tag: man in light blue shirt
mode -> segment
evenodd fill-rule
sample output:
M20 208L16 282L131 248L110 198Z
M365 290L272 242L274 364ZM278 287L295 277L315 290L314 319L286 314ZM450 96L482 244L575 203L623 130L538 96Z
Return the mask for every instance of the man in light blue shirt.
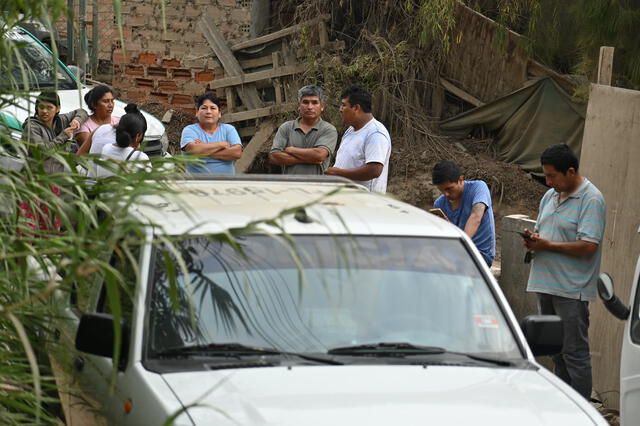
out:
M434 207L439 208L446 214L448 220L463 230L472 240L486 262L490 267L495 257L495 227L492 206L491 194L488 187L484 181L478 180L465 181L459 167L453 161L441 161L435 165L432 171L432 183L438 188L442 195L435 200Z
M552 187L542 198L534 232L524 229L527 236L524 241L527 248L534 253L528 284L527 291L537 293L540 313L559 315L563 320L563 346L562 353L553 357L555 367L554 372L589 401L591 395L592 377L588 337L589 317L588 302L595 300L606 214L605 200L599 190L578 172L579 161L567 145L559 144L548 147L542 154L541 161L547 185Z
M191 173L229 174L235 173L233 162L241 157L243 147L237 131L232 125L219 122L221 116L220 99L211 92L207 92L196 99L196 116L198 123L187 126L183 129L180 143L183 153L190 155L196 155L204 157L200 163L188 165L187 170Z

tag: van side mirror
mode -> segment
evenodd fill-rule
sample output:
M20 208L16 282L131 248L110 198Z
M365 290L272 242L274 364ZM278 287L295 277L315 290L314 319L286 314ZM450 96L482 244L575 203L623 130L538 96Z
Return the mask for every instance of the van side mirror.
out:
M553 355L561 352L563 343L563 326L562 319L556 315L529 315L521 320L521 328L532 351L534 356Z
M113 358L115 350L115 345L114 322L112 315L101 313L83 313L76 334L75 345L77 350L99 356ZM128 352L129 336L129 329L123 321L121 329L122 342L120 352L119 368L123 369L126 364L126 357Z
M609 274L605 273L601 273L598 278L597 285L598 293L605 306L609 312L619 319L624 320L628 319L630 312L629 308L615 295L613 281Z

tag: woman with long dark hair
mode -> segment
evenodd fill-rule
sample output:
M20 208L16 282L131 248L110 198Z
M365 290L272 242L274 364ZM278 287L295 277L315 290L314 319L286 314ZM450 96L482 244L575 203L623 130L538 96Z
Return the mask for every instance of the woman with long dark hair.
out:
M85 94L84 99L91 112L91 114L85 122L76 133L75 137L80 147L78 154L84 154L90 151L91 144L91 136L98 127L106 124L117 125L120 118L112 116L115 100L112 89L106 85L98 85Z
M126 114L121 117L117 126L104 125L97 129L94 134L94 139L100 138L102 140L110 139L114 142L105 144L101 152L102 157L117 160L123 162L136 162L135 167L145 167L137 162L149 160L148 156L137 149L142 141L147 129L147 125L146 120L138 108L136 104L128 104L125 108ZM106 177L114 175L113 171L99 165L96 170L97 178Z

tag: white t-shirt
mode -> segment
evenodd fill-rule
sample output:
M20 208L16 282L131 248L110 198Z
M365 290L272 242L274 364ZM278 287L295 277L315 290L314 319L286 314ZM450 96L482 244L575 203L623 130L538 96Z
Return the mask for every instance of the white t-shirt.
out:
M144 168L145 164L138 162L143 161L148 161L149 157L143 152L135 150L131 147L127 147L123 148L113 144L107 144L102 151L102 157L117 160L123 162L131 163L128 169L137 168ZM101 178L115 175L113 172L101 166L97 166L97 177Z
M92 136L92 140L91 147L89 153L92 154L100 154L105 146L109 144L115 143L116 139L116 127L110 124L105 124L107 125L102 125L95 130Z
M383 164L383 170L379 177L365 182L358 182L368 187L371 191L386 193L389 161L391 149L391 139L387 130L383 124L374 118L356 132L351 125L342 136L341 143L336 155L335 167L345 169L351 169L360 167L373 162Z

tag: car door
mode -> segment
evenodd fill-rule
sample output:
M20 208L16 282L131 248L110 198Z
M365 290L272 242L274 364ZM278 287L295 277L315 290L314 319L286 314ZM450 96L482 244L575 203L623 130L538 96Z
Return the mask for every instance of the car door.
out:
M83 353L75 349L75 336L82 313L89 312L112 314L112 306L107 295L108 280L100 275L89 285L75 285L69 295L68 308L64 310L64 320L58 333L61 347L57 351L56 357L60 362L68 381L65 386L69 391L69 402L66 407L67 425L97 424L114 424L114 418L123 411L123 401L127 392L122 389L120 378L127 372L127 362L114 371L114 361L110 358ZM128 257L124 255L122 250L117 249L112 253L109 263L123 278L124 286L119 286L120 300L123 321L130 324L132 311L132 297L136 279L135 269L131 264ZM139 250L133 256L138 259Z
M634 424L640 417L640 258L639 256L634 275L634 281L631 293L631 314L625 326L622 351L621 364L621 380L620 384L621 400L621 413L622 425L628 426Z

